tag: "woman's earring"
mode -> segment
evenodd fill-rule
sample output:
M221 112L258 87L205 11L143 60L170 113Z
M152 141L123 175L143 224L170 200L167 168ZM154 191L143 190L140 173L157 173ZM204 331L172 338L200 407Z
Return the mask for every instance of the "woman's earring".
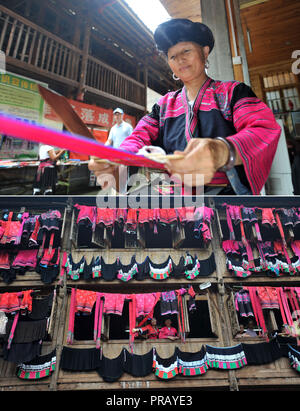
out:
M207 59L205 63L205 67L208 71L210 64L208 60Z
M175 76L174 72L172 76L175 81L177 81L181 79L177 77L176 78L176 74Z

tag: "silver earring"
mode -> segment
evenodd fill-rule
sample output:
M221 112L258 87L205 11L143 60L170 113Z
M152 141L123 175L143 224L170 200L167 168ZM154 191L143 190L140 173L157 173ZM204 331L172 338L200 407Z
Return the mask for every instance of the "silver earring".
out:
M173 72L173 75L172 76L175 81L181 80L179 79L181 78L177 77L176 76Z
M205 68L208 70L210 65L209 60L206 60L205 64Z

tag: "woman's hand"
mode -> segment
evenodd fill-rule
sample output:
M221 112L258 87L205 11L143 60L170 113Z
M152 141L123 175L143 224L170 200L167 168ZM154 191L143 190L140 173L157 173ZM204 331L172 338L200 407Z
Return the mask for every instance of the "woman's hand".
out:
M117 187L116 186L116 180L115 178L117 173L116 173L118 169L118 165L112 164L108 162L102 161L104 162L97 162L97 159L91 158L89 162L88 167L90 171L93 171L97 178L98 183L103 187L101 188L107 188L113 186Z
M221 167L227 163L229 156L229 150L225 143L219 140L207 138L194 138L189 141L186 148L183 152L175 151L174 154L182 154L185 158L174 160L169 160L166 165L168 172L172 175L179 175L183 183L192 186L207 184L212 180L216 171Z

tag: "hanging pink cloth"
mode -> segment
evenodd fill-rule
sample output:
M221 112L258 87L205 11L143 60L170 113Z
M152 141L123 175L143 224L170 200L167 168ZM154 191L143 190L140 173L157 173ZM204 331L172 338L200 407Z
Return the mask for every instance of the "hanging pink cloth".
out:
M253 310L257 325L263 330L263 333L266 337L267 333L267 330L264 318L263 313L260 302L257 295L257 291L256 287L244 287L244 289L248 290ZM261 335L261 332L258 333Z
M69 315L69 321L67 337L67 344L72 344L74 339L74 324L75 320L76 302L76 289L72 287L71 294L70 308Z

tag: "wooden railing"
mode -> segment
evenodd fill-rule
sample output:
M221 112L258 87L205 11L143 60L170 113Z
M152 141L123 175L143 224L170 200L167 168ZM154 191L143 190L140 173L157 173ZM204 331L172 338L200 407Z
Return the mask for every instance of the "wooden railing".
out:
M38 73L41 73L54 79L60 80L75 86L79 86L82 67L83 51L78 48L0 5L0 50L5 53L7 63L13 66L23 67ZM144 85L95 58L88 55L88 60L85 85L88 90L120 102L143 109L145 104L144 100L145 90Z

